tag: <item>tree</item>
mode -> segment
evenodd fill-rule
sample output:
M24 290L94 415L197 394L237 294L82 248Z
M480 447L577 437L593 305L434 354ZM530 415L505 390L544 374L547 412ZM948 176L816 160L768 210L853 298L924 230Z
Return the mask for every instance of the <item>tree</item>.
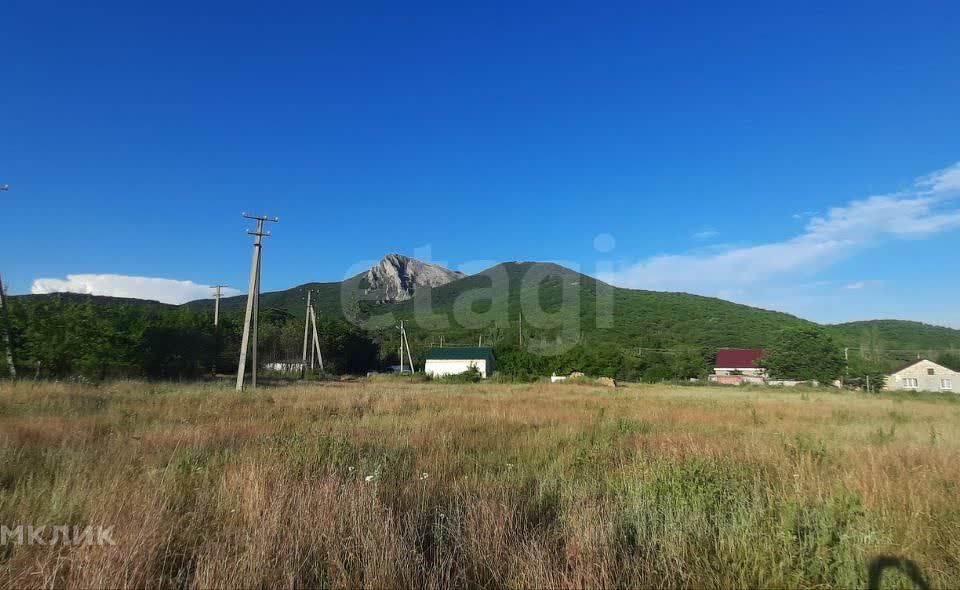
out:
M874 324L867 329L864 329L861 339L861 356L866 360L876 363L880 363L883 355L883 341L878 326Z
M842 352L839 347L825 331L818 327L795 327L782 330L778 333L761 361L761 365L767 369L772 378L804 381L816 380L822 383L831 383L843 374L845 364Z
M547 357L541 356L515 345L503 345L495 347L495 351L497 371L503 375L522 380L531 380L551 372L547 367L548 361Z
M884 388L886 376L889 373L888 368L884 363L879 363L859 358L851 354L847 373L844 379L845 385L852 387L858 387L866 391L869 383L869 390L876 392L880 391Z
M703 378L709 373L710 369L708 364L702 352L696 349L686 348L682 348L677 350L670 358L670 367L675 378L685 380L692 378Z
M650 383L666 381L671 380L674 376L674 372L666 364L652 364L643 371L643 381Z
M948 352L944 352L937 357L936 362L941 365L955 371L960 371L960 353Z

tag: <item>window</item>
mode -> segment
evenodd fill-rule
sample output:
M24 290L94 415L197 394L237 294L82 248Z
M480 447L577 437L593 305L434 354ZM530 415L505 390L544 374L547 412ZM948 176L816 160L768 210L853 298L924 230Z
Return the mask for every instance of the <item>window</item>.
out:
M949 378L943 378L941 379L940 380L940 389L947 390L952 390L952 380Z
M927 374L930 375L934 375L934 369L932 368L928 368L927 370Z
M918 389L918 378L902 378L902 384L904 388L913 389Z

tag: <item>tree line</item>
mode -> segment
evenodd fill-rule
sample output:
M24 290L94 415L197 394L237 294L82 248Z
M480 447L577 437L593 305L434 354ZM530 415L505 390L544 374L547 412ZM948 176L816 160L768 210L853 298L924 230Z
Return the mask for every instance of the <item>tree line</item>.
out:
M198 379L217 373L235 373L237 369L243 316L236 313L221 313L220 326L213 326L213 311L181 306L140 305L136 303L102 304L89 298L56 297L18 298L10 300L8 318L18 376L41 378L80 378L94 381L128 377L158 379ZM321 317L318 325L325 368L333 374L364 371L378 364L378 346L366 332L344 321ZM262 360L299 360L304 323L283 310L266 309L261 312L258 349Z
M54 296L39 298L15 298L9 301L8 313L18 372L23 377L99 380L128 377L158 379L199 379L216 373L236 373L243 313L223 312L219 327L214 327L212 310L185 306L163 306L133 302L103 302L86 297ZM594 376L607 376L626 381L653 382L704 378L711 372L717 349L693 346L673 346L641 351L593 337L555 354L539 354L534 347L521 347L501 337L493 340L498 372L512 380L532 380L552 373L565 374L577 371ZM852 385L864 385L868 377L875 388L896 363L877 354L851 354L848 360L832 335L817 326L790 326L773 335L762 363L773 378L829 383L839 378ZM344 320L321 315L318 326L325 369L330 374L362 374L398 363L398 340L394 329L365 330ZM261 311L258 350L260 362L295 362L300 359L303 335L303 319L284 310L268 308ZM433 334L425 333L414 336L414 362L422 368ZM932 360L960 371L960 355L945 353ZM867 334L873 351L882 347L875 334Z

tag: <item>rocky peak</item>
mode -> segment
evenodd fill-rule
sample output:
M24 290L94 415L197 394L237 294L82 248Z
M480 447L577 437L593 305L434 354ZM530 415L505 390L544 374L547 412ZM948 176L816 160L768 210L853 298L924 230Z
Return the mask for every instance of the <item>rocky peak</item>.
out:
M440 286L463 277L463 273L398 254L392 253L387 255L376 265L367 272L366 277L368 285L365 293L378 293L378 302L402 301L412 298L417 288L425 286L435 287Z

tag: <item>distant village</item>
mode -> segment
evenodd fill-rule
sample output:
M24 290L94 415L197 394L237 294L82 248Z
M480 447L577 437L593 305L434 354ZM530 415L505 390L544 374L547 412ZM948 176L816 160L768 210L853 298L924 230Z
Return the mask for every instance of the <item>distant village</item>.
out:
M780 380L770 378L767 369L760 365L766 351L762 349L730 348L720 348L717 353L712 373L708 376L708 381L723 385L764 385L773 386L822 385L814 381ZM899 391L946 392L960 393L960 372L954 371L928 359L920 358L905 365L885 376L884 383L873 384L875 388ZM482 346L470 347L448 346L431 348L426 355L424 372L435 377L443 377L461 374L474 367L484 380L495 373L495 357L493 348ZM560 376L553 374L550 381L556 383L567 381L572 376ZM398 373L404 370L403 365L396 365L390 369ZM843 387L842 380L837 380L829 385ZM583 377L578 372L572 378Z
M770 379L767 370L759 364L765 353L763 349L722 348L718 352L714 368L709 380L716 383L733 385L754 384L793 386L805 383L800 381ZM960 393L960 373L929 360L921 358L911 362L886 375L884 384L876 384L878 389L916 391ZM841 388L842 382L837 380L831 384Z

